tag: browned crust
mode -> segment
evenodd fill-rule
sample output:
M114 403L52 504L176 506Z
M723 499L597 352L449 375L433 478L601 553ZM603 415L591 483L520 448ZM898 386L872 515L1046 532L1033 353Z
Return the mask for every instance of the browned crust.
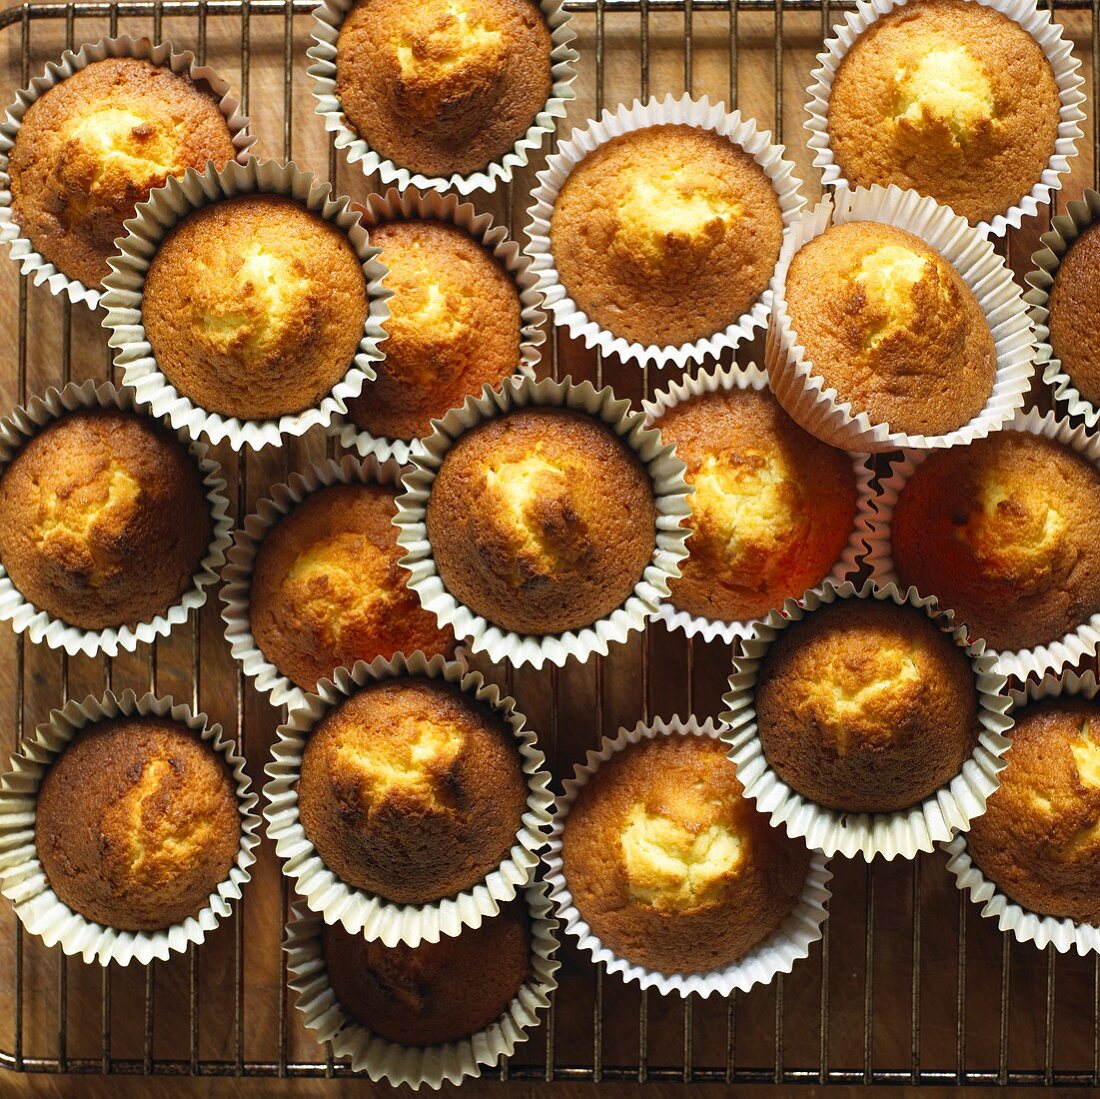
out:
M1049 298L1049 337L1054 356L1061 360L1063 367L1083 397L1094 404L1100 403L1100 224L1092 224L1085 228L1065 254L1058 269Z

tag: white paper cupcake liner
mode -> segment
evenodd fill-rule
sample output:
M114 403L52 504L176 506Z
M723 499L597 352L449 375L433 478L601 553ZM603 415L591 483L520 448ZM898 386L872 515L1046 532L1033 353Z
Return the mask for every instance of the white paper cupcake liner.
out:
M978 439L1003 426L1024 403L1032 381L1033 332L1023 297L1003 259L994 253L992 244L949 209L913 191L877 186L850 191L842 187L803 215L789 228L772 282L773 306L766 343L766 366L778 400L795 420L817 437L844 450L874 452L902 448L923 449L944 448ZM837 393L813 367L792 326L786 305L785 284L790 263L798 250L833 224L865 220L894 225L919 237L954 266L975 297L992 330L996 354L996 372L992 392L981 411L961 428L939 436L909 435L891 430L889 423L873 423L866 412L854 416L850 402L841 402Z
M368 231L382 221L424 219L445 222L464 230L484 247L513 279L520 301L521 336L516 374L532 378L541 356L540 348L546 338L543 328L545 316L541 308L542 297L536 288L537 278L531 269L530 260L520 252L518 244L508 238L505 228L494 225L491 214L479 214L471 203L460 203L456 194L430 191L425 194L410 190L403 193L392 188L384 195L372 194L367 199L362 220ZM342 446L355 450L362 456L375 455L381 462L391 458L406 464L412 455L422 452L422 441L379 437L360 427L347 414L336 414L328 428L328 433L337 438Z
M369 244L369 238L347 196L331 197L331 185L291 164L251 159L242 164L232 163L219 173L211 162L202 174L191 168L181 177L173 178L137 208L137 216L126 223L128 234L119 241L121 254L110 261L112 272L104 281L106 290L101 303L108 312L102 326L111 330L110 341L124 384L134 389L136 401L196 438L204 436L216 444L226 439L234 451L280 444L285 437L301 436L315 425L327 426L336 412L346 412L346 399L357 396L376 375L372 363L384 357L379 345L385 338L384 323L389 317L388 299L393 295L381 286L386 270L376 259L381 250ZM227 198L254 193L268 193L288 196L344 232L360 260L367 286L368 314L359 348L342 379L311 409L266 420L242 420L203 409L175 388L157 365L143 325L142 301L147 271L163 239L188 213Z
M635 101L632 106L622 105L614 112L605 110L599 120L590 121L584 130L576 129L548 160L546 169L538 173L538 185L532 194L526 251L532 259L540 290L556 325L564 326L572 338L582 338L586 347L645 365L684 367L690 362L716 356L749 338L754 330L766 326L773 292L767 288L750 310L720 332L677 346L649 346L614 335L580 310L563 285L555 265L550 238L550 224L557 198L573 168L597 147L625 133L662 124L680 124L713 131L743 149L756 161L773 185L782 215L784 235L805 203L792 163L784 159L784 146L771 144L771 132L758 130L755 122L736 111L729 113L722 102L712 105L706 96L696 101L686 94L675 100L670 94L662 100Z
M1036 365L1043 368L1042 380L1054 388L1054 399L1063 404L1069 416L1080 416L1087 427L1094 428L1100 420L1100 409L1082 395L1060 359L1055 356L1050 342L1049 319L1049 297L1063 258L1077 237L1100 216L1100 193L1090 188L1085 190L1081 198L1066 203L1066 213L1052 218L1052 229L1040 237L1043 246L1031 256L1036 268L1025 277L1032 288L1025 295L1036 332Z
M335 149L344 150L349 163L360 163L365 176L377 172L381 185L393 185L402 191L412 186L421 190L454 191L465 197L475 190L494 192L498 186L510 182L517 169L522 168L555 130L556 120L565 116L568 102L575 98L576 63L580 55L569 45L576 38L562 0L537 0L551 33L551 89L549 98L528 129L499 161L466 175L430 176L408 170L376 152L349 124L336 93L336 62L338 37L343 20L356 0L327 0L315 9L312 36L315 43L306 53L312 62L308 70L317 104L316 113L322 116L326 130L332 133Z
M150 39L121 36L83 45L77 53L66 49L59 61L47 63L44 73L19 92L0 125L0 243L10 243L10 257L20 263L22 275L32 275L35 286L46 284L53 295L65 293L73 304L84 302L94 310L99 304L103 292L68 276L36 251L30 240L24 237L12 214L12 197L8 172L9 156L28 108L51 88L92 63L109 58L128 57L147 60L155 65L169 68L173 73L186 73L195 81L205 81L219 98L219 108L226 119L238 161L244 162L256 138L248 133L249 119L241 113L239 101L232 96L229 83L210 67L198 65L191 51L174 52L170 43L154 44Z
M1059 673L1064 667L1076 665L1081 659L1094 657L1100 645L1100 613L1096 613L1058 640L1026 649L1010 651L986 647L986 655L993 658L992 670L997 674L1024 680L1031 676L1041 678L1048 673ZM926 457L927 453L906 453L892 462L890 475L880 481L879 493L875 500L876 515L872 522L866 560L871 576L879 585L900 584L892 554L891 527L898 498L908 480ZM1063 444L1086 459L1100 470L1100 439L1081 426L1075 427L1051 411L1044 415L1033 409L1025 413L1020 411L1004 429L1041 436Z
M201 942L230 911L250 877L249 867L255 862L259 820L254 811L258 798L251 788L244 761L233 740L224 737L221 726L170 698L147 694L139 699L131 689L117 696L108 690L101 699L90 695L81 702L71 701L25 738L20 751L10 757L9 771L0 777L0 891L13 904L16 915L29 933L40 937L48 948L58 944L65 955L80 955L86 963L126 965L161 960ZM159 931L121 931L91 921L65 905L50 886L36 851L35 816L39 786L52 763L83 727L105 720L140 715L169 719L189 728L225 760L234 777L241 824L240 850L230 871L197 914Z
M692 375L686 374L655 395L653 400L642 400L647 416L647 425L661 429L661 416L681 403L703 395L730 391L734 389L760 391L768 387L768 375L753 363L746 366L718 367ZM858 575L861 559L866 551L865 538L869 532L875 511L872 502L875 497L872 481L874 474L864 454L852 455L858 494L856 518L848 542L832 569L813 590L820 595L825 581L839 584ZM700 617L678 609L670 599L660 605L651 619L664 622L669 629L681 629L689 638L697 636L709 642L719 638L727 644L749 637L762 618L731 621Z
M649 725L642 721L632 729L621 728L615 737L604 736L598 750L587 752L584 764L575 764L573 778L564 780L562 793L556 800L549 846L544 858L547 867L546 880L558 917L564 922L566 932L577 939L579 947L610 972L619 974L625 982L637 982L643 989L657 988L662 995L728 996L735 991L748 992L754 985L768 985L779 973L789 973L797 961L808 956L811 945L822 937L821 929L828 915L826 905L831 895L827 885L832 875L821 852L813 852L803 892L784 921L770 936L738 960L714 971L691 973L667 973L646 968L617 955L596 936L575 905L564 870L562 855L562 838L572 804L599 768L624 747L661 736L703 736L717 738L720 732L711 718L700 724L693 715L682 721L676 714L668 720L656 719Z
M1081 957L1100 950L1100 926L1076 923L1073 919L1044 916L1026 909L1009 899L990 879L986 878L970 857L965 834L958 834L949 842L941 845L949 857L947 867L955 877L957 889L968 893L974 903L982 905L982 917L997 919L998 930L1011 932L1017 941L1024 944L1031 943L1041 950L1052 944L1059 953L1067 953L1074 948ZM1092 670L1080 675L1070 670L1061 678L1049 673L1040 680L1027 682L1023 691L1013 690L1011 712L1033 702L1066 696L1079 696L1092 701L1097 695L1099 686Z
M283 864L283 871L309 908L329 923L341 923L347 931L392 946L399 942L412 946L459 934L464 927L479 927L484 918L498 913L500 905L513 899L530 878L545 840L553 798L549 790L550 775L534 731L524 728L525 717L517 710L515 700L462 664L417 651L409 656L398 654L391 660L378 658L369 664L359 661L351 671L341 668L288 714L287 722L280 726L266 774L271 778L265 787L267 831ZM502 862L473 888L425 905L393 903L342 882L326 865L305 832L300 819L297 787L304 750L316 724L335 706L364 685L407 675L443 680L495 711L513 730L528 788L526 807L515 842Z
M679 564L687 555L687 527L680 525L690 513L687 497L693 491L683 478L686 468L671 446L664 445L658 432L645 426L645 413L630 410L630 401L616 398L610 386L597 391L589 381L574 385L571 377L559 382L551 380L509 379L496 389L485 389L480 398L469 397L462 408L448 412L425 443L425 454L413 458L415 470L404 478L406 492L397 499L398 543L407 551L400 563L412 573L410 583L425 608L435 613L440 625L450 625L458 638L468 640L471 653L485 652L493 662L505 660L518 667L529 663L538 670L547 662L561 667L571 657L583 662L593 653L607 655L609 644L623 641L632 632L640 630L669 593L668 580L679 576ZM644 463L652 479L656 512L656 542L653 557L631 595L612 613L584 628L543 636L521 634L501 629L459 602L445 588L437 570L426 526L426 510L433 483L449 449L466 431L487 420L527 406L565 407L586 413L605 423Z
M1025 196L1003 213L974 227L981 236L1004 236L1009 227L1019 228L1023 217L1037 214L1039 207L1050 204L1052 192L1061 188L1060 176L1069 170L1069 159L1077 155L1077 144L1083 135L1080 124L1086 118L1082 108L1086 98L1082 91L1083 79L1079 74L1080 62L1072 55L1072 43L1062 37L1062 30L1046 8L1038 8L1034 0L974 0L1005 15L1021 26L1041 47L1051 66L1059 94L1059 122L1054 151L1039 180ZM829 101L836 72L849 49L870 25L888 13L905 4L907 0L857 0L855 10L846 15L845 23L834 26L834 35L825 41L823 51L817 55L819 66L812 72L806 107L808 118L804 125L809 134L807 145L814 152L813 166L822 170L822 186L840 188L849 186L835 160L829 137L828 118Z
M929 851L984 812L988 797L998 788L1005 761L1001 758L1011 743L1006 734L1013 724L1006 714L1009 704L1005 677L993 671L993 658L984 652L984 641L967 642L965 627L954 627L952 612L938 609L935 598L920 596L914 587L903 594L893 583L880 589L870 579L859 590L849 581L837 587L826 585L822 595L808 593L803 605L788 599L781 613L773 612L742 645L742 656L735 658L729 692L722 698L728 710L719 716L724 726L722 735L746 792L770 818L774 826L784 826L791 837L804 837L809 846L832 856L909 859ZM921 609L968 654L974 672L979 701L979 742L956 776L917 805L892 813L852 813L825 808L798 794L777 775L766 760L758 733L755 705L755 689L761 663L778 634L824 605L846 598L873 599Z
M349 1059L353 1072L365 1072L373 1082L385 1080L395 1087L404 1084L417 1091L422 1085L438 1090L445 1081L453 1084L481 1075L482 1067L496 1064L504 1056L510 1056L539 1023L539 1012L548 1009L560 963L554 956L558 946L556 935L557 921L552 918L543 883L531 883L523 889L531 919L531 975L498 1021L468 1038L432 1047L407 1047L373 1035L342 1007L331 986L322 948L323 921L299 902L293 904L283 947L288 956L289 985L306 1028L314 1032L318 1041L331 1043L333 1056Z
M175 603L147 622L95 630L82 629L50 616L18 591L0 562L0 621L9 621L16 633L25 633L33 643L60 649L72 656L79 654L117 656L120 650L134 652L139 642L150 642L171 632L205 604L210 585L215 582L232 538L232 527L221 469L204 444L191 441L185 432L177 431L176 435L193 460L201 476L212 520L211 540L187 590ZM70 383L60 391L53 387L0 421L0 476L23 446L49 423L74 410L102 408L136 412L130 391L116 389L111 383Z

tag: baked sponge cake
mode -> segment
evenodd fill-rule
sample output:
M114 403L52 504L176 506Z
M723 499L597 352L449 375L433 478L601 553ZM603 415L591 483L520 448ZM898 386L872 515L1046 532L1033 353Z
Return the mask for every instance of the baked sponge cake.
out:
M973 224L989 220L1018 203L1038 183L1054 152L1061 105L1053 71L1040 45L1015 20L975 0L919 0L899 6L870 25L850 47L836 71L828 106L828 136L837 165L852 186L890 185L917 191L953 208Z
M1055 641L1100 611L1100 473L1087 459L1057 441L1023 431L1002 431L964 447L935 452L912 473L899 494L890 530L894 566L903 585L915 585L921 592L932 593L991 648L1013 651Z
M191 213L163 239L147 272L142 301L142 321L158 366L177 389L201 408L239 419L266 419L299 412L314 406L347 372L363 335L368 310L367 287L360 260L344 232L292 199L272 194L249 194L220 201Z
M96 409L70 412L47 424L23 446L0 476L0 562L23 597L54 618L86 630L138 625L166 611L189 589L211 541L213 521L200 470L185 447L159 424L130 412Z
M1093 223L1085 228L1065 253L1058 268L1049 296L1049 338L1054 356L1059 359L1074 385L1085 399L1094 404L1100 404L1100 223Z
M521 302L515 282L492 254L462 228L426 218L383 223L371 229L371 244L383 248L378 260L389 269L384 286L395 294L388 302L391 314L386 324L385 358L376 366L377 377L359 397L348 400L348 418L374 436L410 440L431 434L431 420L462 404L468 394L480 394L484 385L495 386L518 369L521 334Z
M996 369L996 351L990 327L975 297L953 266L917 236L888 224L856 221L833 225L799 249L792 258L786 280L786 305L793 333L827 388L835 388L837 402L851 404L853 416L865 412L873 423L889 423L891 430L909 435L941 435L963 426L981 411L992 392Z
M724 745L712 737L672 734L639 741L612 755L580 790L566 817L562 840L563 875L580 914L604 945L629 962L665 973L712 971L738 960L771 935L786 918L803 890L810 863L809 849L770 824L744 796L734 765L726 758Z
M461 436L444 456L427 502L426 525L438 572L445 588L459 601L503 629L534 635L552 634L587 626L615 610L628 598L652 558L656 542L656 510L651 477L638 457L604 423L583 413L557 408L529 407L488 420Z
M414 5L402 0L358 0L342 21L337 41L336 93L348 125L376 152L408 170L430 176L467 175L500 159L526 133L544 107L551 91L551 33L535 0L422 0Z
M38 796L35 823L35 844L48 882L63 903L89 920L120 930L146 931L168 927L198 913L230 871L238 854L241 826L233 778L222 757L188 728L166 719L135 717L100 721L81 730L47 771Z
M690 126L669 124L627 132L596 148L574 167L557 196L550 222L551 250L562 284L575 303L589 318L617 336L646 345L677 346L711 336L737 321L766 290L779 254L783 229L780 205L769 177L749 154L720 134Z
M826 604L780 633L761 663L754 699L760 738L768 765L796 792L826 808L856 812L894 812L915 805L952 778L977 746L978 700L969 656L920 609L871 599L848 599Z
M89 287L100 288L109 270L107 259L115 253L114 239L125 235L124 221L134 216L136 204L145 201L151 191L190 168L201 170L212 160L221 170L236 154L228 124L213 90L204 82L144 60L124 57L95 61L52 87L28 108L9 155L13 218L38 252L62 272Z
M504 859L516 839L526 805L527 785L513 731L496 712L445 683L405 676L365 687L330 711L315 727L304 752L298 784L299 811L305 832L327 866L345 883L397 903L425 904L460 892L478 883Z
M667 410L658 421L664 443L675 444L678 456L687 464L686 480L692 485L690 555L681 566L682 578L670 581L671 603L679 609L704 618L732 621L756 618L820 583L836 565L854 528L858 501L856 474L850 456L813 438L790 419L767 390L733 389L698 395Z

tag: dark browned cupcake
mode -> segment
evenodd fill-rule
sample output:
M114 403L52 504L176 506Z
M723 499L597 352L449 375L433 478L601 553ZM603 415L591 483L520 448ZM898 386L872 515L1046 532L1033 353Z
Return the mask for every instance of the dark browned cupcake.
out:
M1074 385L1085 399L1095 405L1100 403L1100 222L1087 226L1070 246L1059 265L1049 297L1049 338L1054 356L1059 359Z

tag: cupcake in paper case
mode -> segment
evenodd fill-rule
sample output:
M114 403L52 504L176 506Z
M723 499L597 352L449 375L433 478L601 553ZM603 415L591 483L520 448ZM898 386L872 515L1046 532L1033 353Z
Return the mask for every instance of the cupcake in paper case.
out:
M94 308L98 305L116 239L125 234L124 223L151 191L190 168L203 169L210 160L220 169L235 159L243 162L254 139L227 82L212 69L197 64L191 52L173 52L171 45L123 36L83 46L78 52L67 51L16 97L0 127L0 240L11 244L11 255L36 282Z
M266 785L268 830L287 873L311 910L367 940L412 946L452 936L480 924L516 895L537 862L552 802L544 757L513 700L460 664L416 653L340 670L295 708L279 731Z
M512 1054L538 1024L556 986L556 921L551 918L543 884L533 882L482 925L459 936L417 946L388 946L352 935L338 925L328 926L299 902L293 906L284 946L295 1004L319 1042L330 1042L334 1056L349 1058L352 1070L392 1084L439 1089L445 1081L455 1084Z
M770 303L769 285L786 227L805 203L782 147L771 144L771 135L737 112L686 96L625 105L578 130L549 158L533 196L527 248L554 321L602 352L644 364L682 366L733 347L766 322Z
M408 551L400 563L412 573L410 584L423 604L475 651L518 665L562 664L571 657L582 660L641 627L663 599L687 552L682 521L688 511L684 465L624 399L571 380L509 380L443 417L405 481L406 492L398 500L399 543Z
M161 959L201 941L228 913L250 876L259 821L243 758L218 725L167 698L126 693L71 702L32 732L0 780L0 888L28 932L88 962L125 964Z
M296 166L252 160L217 171L214 165L171 180L138 209L105 284L106 327L124 383L135 390L137 401L195 436L258 449L330 422L373 378L389 306L380 282L385 272L347 197L332 198L330 188Z
M654 618L707 640L720 637L728 643L750 635L757 619L826 579L839 583L857 573L872 515L871 471L863 454L853 457L814 438L795 424L774 400L763 371L752 365L704 371L676 382L644 404L649 421L687 464L686 480L693 485L690 554L681 567L682 577L670 583L670 599L662 604Z
M736 768L728 762L714 724L673 718L608 736L566 782L557 803L547 862L550 894L569 933L609 971L664 993L722 995L771 981L777 973L787 973L821 935L829 895L824 858L776 828L744 796Z
M1010 726L1005 676L997 675L981 641L968 643L965 627L955 627L952 615L912 588L903 595L893 584L881 589L869 581L858 591L850 582L807 595L801 604L788 600L781 614L773 612L743 644L725 697L724 734L748 797L777 825L829 855L913 858L980 816L991 793L997 788Z
M1032 0L861 0L825 44L809 92L807 128L815 166L823 170L823 183L837 188L891 184L914 190L954 209L983 234L1001 235L1050 202L1077 151L1085 98L1078 63L1051 14Z
M1050 674L1012 694L1015 726L1000 789L990 798L986 813L944 847L959 889L967 891L986 917L996 918L1000 929L1010 931L1017 940L1044 949L1051 944L1061 953L1075 949L1081 955L1100 950L1100 713L1095 675L1090 671L1082 675L1070 672L1060 679Z

